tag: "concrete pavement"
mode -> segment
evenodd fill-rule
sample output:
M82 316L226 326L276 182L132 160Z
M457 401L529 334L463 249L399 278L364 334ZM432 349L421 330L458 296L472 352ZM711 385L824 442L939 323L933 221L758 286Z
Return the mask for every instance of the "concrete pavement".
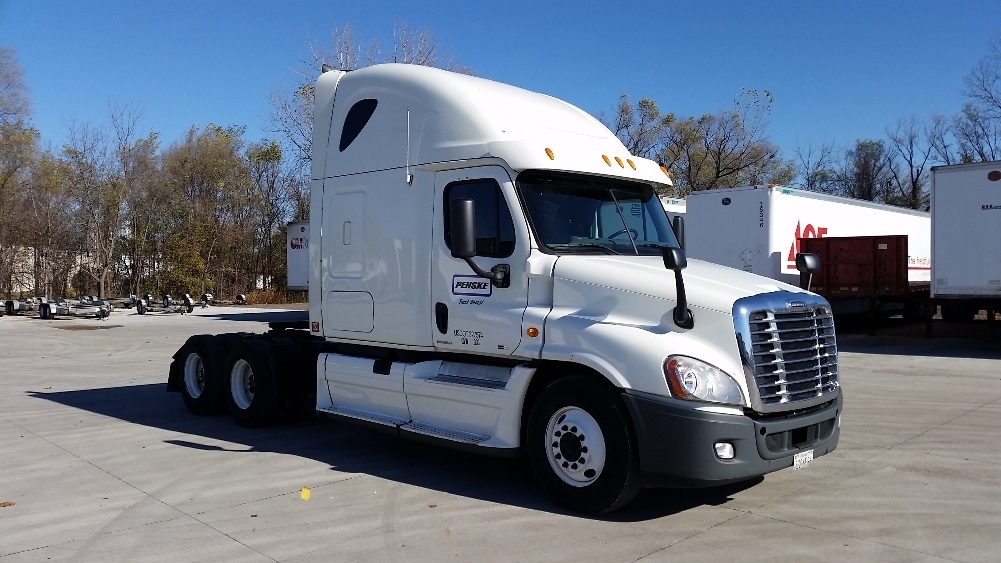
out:
M190 334L262 330L273 311L245 308L208 308L186 316L116 312L107 320L0 317L0 507L0 535L0 563L31 561L348 561L381 562L444 561L904 561L999 561L1001 551L1001 345L964 340L840 334L842 383L846 396L840 447L802 470L784 470L747 483L709 490L645 490L630 506L605 518L584 518L552 505L536 487L526 465L405 442L376 432L331 422L301 422L257 430L242 429L226 417L199 418L185 411L179 395L164 392L170 356Z

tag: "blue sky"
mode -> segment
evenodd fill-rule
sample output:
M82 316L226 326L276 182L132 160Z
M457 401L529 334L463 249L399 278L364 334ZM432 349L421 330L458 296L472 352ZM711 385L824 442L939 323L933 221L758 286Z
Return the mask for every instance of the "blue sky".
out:
M903 117L955 113L963 106L962 79L986 52L989 39L1001 34L1001 1L791 1L597 2L362 1L106 0L0 0L0 44L14 48L24 70L34 108L33 122L46 144L58 150L64 141L69 123L107 124L108 103L129 104L142 110L141 128L159 132L164 146L178 140L193 124L245 125L251 142L267 135L268 93L296 82L295 70L308 55L309 41L328 44L330 30L350 23L362 39L377 39L389 49L394 24L403 20L413 29L430 28L445 50L479 75L559 97L589 112L611 111L621 93L656 99L662 109L684 117L727 109L742 88L772 91L774 102L768 133L787 159L798 145L834 142L844 147L858 138L885 138L885 129Z

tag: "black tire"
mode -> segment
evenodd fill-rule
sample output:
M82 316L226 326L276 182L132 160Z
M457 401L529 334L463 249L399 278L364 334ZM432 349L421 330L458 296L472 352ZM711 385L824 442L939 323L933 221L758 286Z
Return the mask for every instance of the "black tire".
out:
M51 306L47 303L42 303L39 307L39 317L42 319L49 319L53 318L51 311Z
M268 342L259 338L251 338L238 341L232 347L228 356L225 373L228 392L227 393L230 413L238 424L245 427L260 427L268 425L278 420L283 412L274 392L274 374Z
M190 412L202 416L218 414L224 410L225 404L224 400L226 380L223 371L226 359L220 341L209 335L198 335L189 338L176 355L180 389L183 401Z
M573 510L590 514L603 514L617 509L630 502L640 489L638 454L630 416L618 395L588 376L572 376L555 381L543 390L532 406L527 427L527 455L533 471L542 488L558 503ZM576 463L567 456L577 456Z
M146 305L145 300L139 300L136 304L136 310L137 314L141 315L145 314L147 310L147 306Z

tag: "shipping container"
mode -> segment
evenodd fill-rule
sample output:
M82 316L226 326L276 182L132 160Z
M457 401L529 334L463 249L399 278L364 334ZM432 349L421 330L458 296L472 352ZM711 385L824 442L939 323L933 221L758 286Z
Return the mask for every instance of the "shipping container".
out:
M800 240L813 238L898 235L906 235L908 239L907 271L909 282L928 282L930 278L930 213L781 186L758 185L745 187L694 192L686 196L686 250L688 256L740 269L794 285L799 285L800 276L795 266L795 255L801 251Z
M801 239L801 251L816 254L820 259L821 269L812 276L811 290L830 298L894 298L927 291L928 283L909 283L908 278L908 237L904 235L885 235L881 236L836 237ZM809 274L802 274L801 282L805 281Z

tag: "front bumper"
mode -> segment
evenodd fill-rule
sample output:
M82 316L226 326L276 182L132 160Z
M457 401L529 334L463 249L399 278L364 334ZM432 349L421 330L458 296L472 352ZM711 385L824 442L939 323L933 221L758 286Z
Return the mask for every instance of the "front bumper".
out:
M665 397L624 393L622 397L632 416L637 437L642 478L644 486L672 486L705 487L740 481L792 466L794 454L813 449L815 458L835 450L839 440L842 397L839 389L835 398L827 403L796 413L755 418L744 415L731 415L696 410L698 404ZM733 445L735 456L730 461L716 458L714 447L716 442L727 442Z

